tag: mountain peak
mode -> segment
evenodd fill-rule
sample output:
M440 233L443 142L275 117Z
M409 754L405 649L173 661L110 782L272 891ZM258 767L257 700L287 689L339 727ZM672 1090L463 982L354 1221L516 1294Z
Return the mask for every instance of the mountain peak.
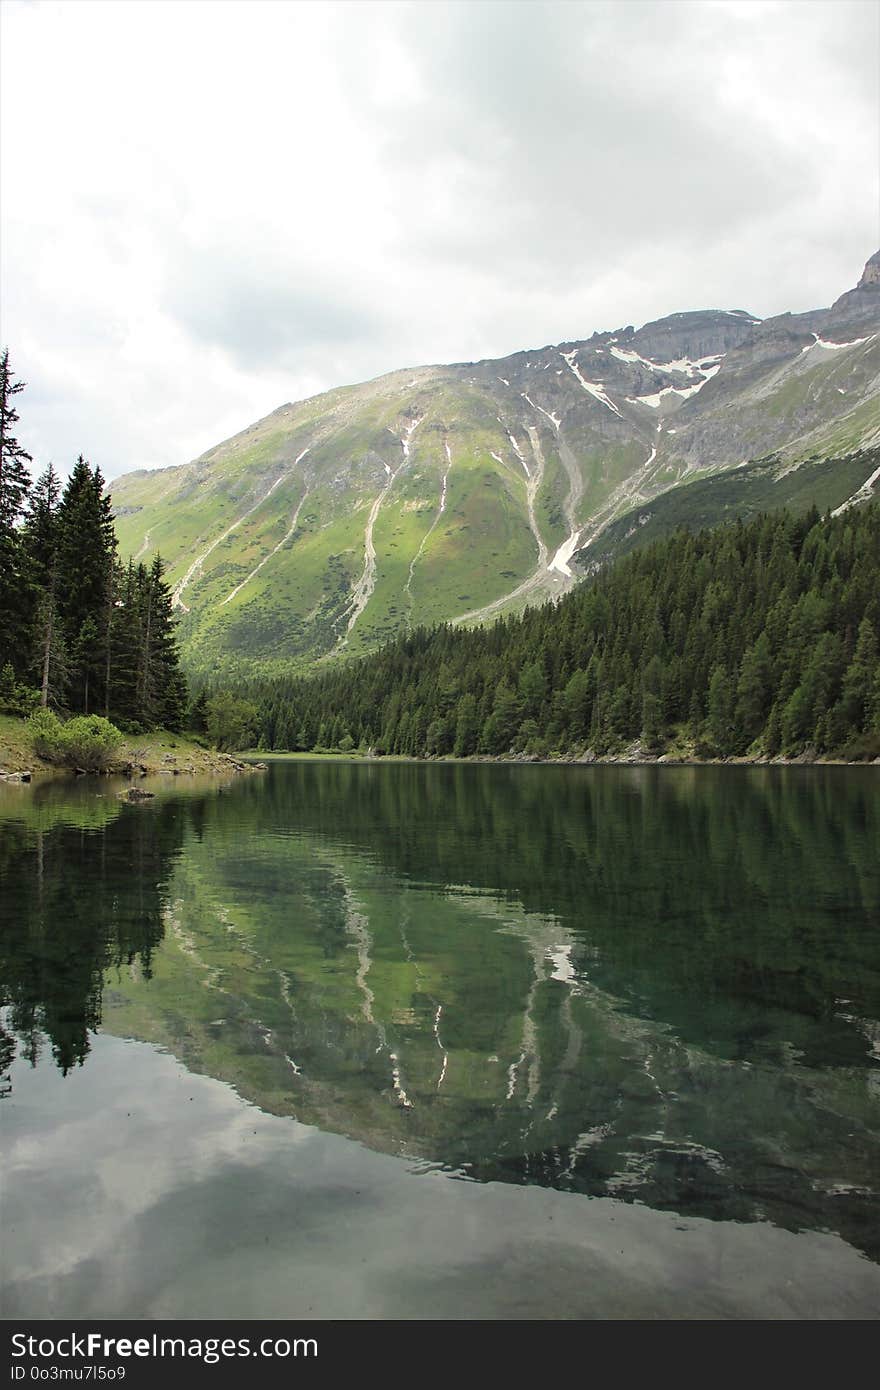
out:
M866 264L862 276L856 288L863 289L880 284L880 249L869 258Z

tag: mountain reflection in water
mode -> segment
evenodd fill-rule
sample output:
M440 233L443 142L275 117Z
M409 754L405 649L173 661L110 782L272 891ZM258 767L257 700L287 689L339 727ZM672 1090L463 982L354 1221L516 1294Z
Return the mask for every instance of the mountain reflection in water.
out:
M148 805L122 805L107 781L0 789L3 1059L34 1058L47 1047L62 1071L85 1065L94 1030L157 1043L194 1071L218 1078L261 1108L404 1158L416 1169L621 1199L688 1216L836 1233L876 1262L880 1257L877 1175L880 1166L880 800L872 769L592 768L322 762L285 763L227 786L173 784Z

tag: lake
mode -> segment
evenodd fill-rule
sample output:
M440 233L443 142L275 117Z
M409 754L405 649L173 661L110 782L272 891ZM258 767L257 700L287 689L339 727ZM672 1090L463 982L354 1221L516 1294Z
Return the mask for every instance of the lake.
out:
M128 805L108 778L0 787L0 1123L3 1145L0 1311L4 1317L527 1318L877 1317L880 1308L880 784L876 769L456 765L302 760L224 783L170 777L153 781L154 801Z

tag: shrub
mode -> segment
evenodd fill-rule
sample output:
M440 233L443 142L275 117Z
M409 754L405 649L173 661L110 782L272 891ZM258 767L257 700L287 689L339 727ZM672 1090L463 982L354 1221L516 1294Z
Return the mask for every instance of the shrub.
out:
M108 720L99 716L77 716L62 727L62 740L63 760L66 765L81 768L87 771L101 771L107 768L122 741L122 733Z
M31 716L28 722L28 728L34 752L40 757L50 762L61 762L62 740L63 726L55 714L47 709L38 709Z
M40 708L31 717L28 724L33 751L43 759L56 764L91 771L102 771L108 767L122 740L121 732L108 720L99 716L78 716L63 724L52 711Z

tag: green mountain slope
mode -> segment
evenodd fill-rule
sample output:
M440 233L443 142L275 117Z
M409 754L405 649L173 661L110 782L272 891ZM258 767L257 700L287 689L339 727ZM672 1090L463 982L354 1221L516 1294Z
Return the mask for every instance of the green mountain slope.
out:
M828 310L761 321L739 310L685 312L647 325L486 362L410 369L285 406L184 467L126 475L112 485L122 551L142 559L160 551L175 589L186 663L194 673L301 670L328 659L361 654L414 625L446 620L472 623L560 596L578 579L571 558L633 509L686 482L732 469L772 451L789 468L814 455L843 455L880 441L880 287L872 258L860 283ZM829 504L838 507L852 491L852 469L830 470L822 485Z
M599 565L666 536L679 529L697 530L737 518L747 520L765 512L785 507L798 514L815 505L822 513L830 509L839 512L880 495L880 446L839 457L806 460L795 469L776 458L760 460L675 487L609 525L595 540L573 557L573 563L583 572L592 573Z

